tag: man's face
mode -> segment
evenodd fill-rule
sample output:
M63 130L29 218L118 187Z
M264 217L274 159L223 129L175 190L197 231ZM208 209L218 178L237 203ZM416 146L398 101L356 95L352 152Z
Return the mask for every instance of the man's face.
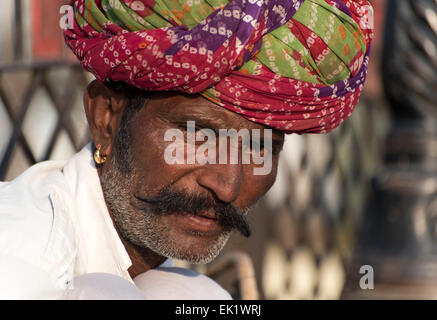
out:
M221 129L249 130L260 129L262 141L265 127L245 119L239 115L218 106L200 96L188 96L176 94L168 94L153 98L131 119L128 128L130 138L116 142L106 164L102 167L101 180L106 201L119 231L124 239L138 246L148 248L162 256L186 260L192 263L207 263L214 259L225 245L233 229L237 229L247 237L250 233L245 217L248 209L270 189L276 177L278 157L283 144L283 134L273 130L273 150L261 150L261 152L272 152L272 171L264 175L254 175L254 167L260 166L254 163L222 164L185 164L169 164L164 155L171 142L164 139L166 132L172 129L181 130L187 138L187 121L195 121L196 130L211 129L216 133ZM127 150L130 166L129 172L121 172L117 163L117 149ZM118 144L130 144L129 149ZM217 159L219 156L219 148L217 139ZM184 141L185 146L190 142Z

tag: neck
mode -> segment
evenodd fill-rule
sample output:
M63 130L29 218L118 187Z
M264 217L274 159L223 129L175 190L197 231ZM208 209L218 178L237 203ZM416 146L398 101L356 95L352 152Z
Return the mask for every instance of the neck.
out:
M158 254L147 248L139 247L127 241L120 237L130 258L132 262L132 266L128 270L129 273L132 279L133 278L149 270L157 267L161 264L165 262L166 258Z

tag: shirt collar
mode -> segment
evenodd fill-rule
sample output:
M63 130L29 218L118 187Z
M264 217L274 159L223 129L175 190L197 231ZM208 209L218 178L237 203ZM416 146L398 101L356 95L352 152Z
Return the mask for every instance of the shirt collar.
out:
M70 213L71 218L75 227L78 250L78 257L76 265L77 274L103 272L118 275L130 281L132 281L127 269L133 264L115 228L107 208L93 156L93 150L91 142L80 152L73 157L65 166L63 172L70 189L72 200L72 209Z

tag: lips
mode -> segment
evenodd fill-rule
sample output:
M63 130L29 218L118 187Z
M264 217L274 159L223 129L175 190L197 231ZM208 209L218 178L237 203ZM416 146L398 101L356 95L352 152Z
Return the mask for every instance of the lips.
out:
M203 217L208 219L217 220L217 216L214 211L206 211L199 213L198 216Z
M206 212L199 214L193 214L185 213L179 216L184 220L184 226L188 227L190 230L204 232L213 233L222 231L223 229L216 216L214 212Z

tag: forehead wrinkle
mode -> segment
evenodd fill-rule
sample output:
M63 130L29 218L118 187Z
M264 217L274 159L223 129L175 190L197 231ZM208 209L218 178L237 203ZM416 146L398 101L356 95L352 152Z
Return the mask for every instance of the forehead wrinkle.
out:
M181 121L182 119L185 121L196 121L200 123L207 124L215 127L219 127L224 129L234 127L236 123L225 110L215 105L211 106L199 103L199 104L187 102L177 103L166 104L166 108L162 108L158 111L159 117L172 121Z

